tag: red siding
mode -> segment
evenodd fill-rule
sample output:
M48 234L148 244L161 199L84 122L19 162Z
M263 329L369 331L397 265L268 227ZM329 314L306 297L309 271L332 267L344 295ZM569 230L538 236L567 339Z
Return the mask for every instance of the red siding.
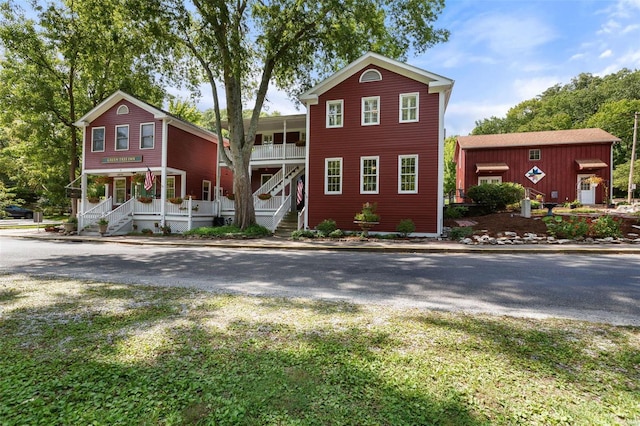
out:
M168 136L167 167L187 171L186 182L186 195L192 195L199 199L202 195L202 180L208 180L212 182L212 189L215 185L215 178L216 174L215 169L217 161L217 145L212 142L169 125ZM179 179L176 179L176 194L180 193Z
M308 172L309 216L309 226L314 227L323 220L330 218L336 220L339 228L346 230L358 229L352 219L365 202L376 202L381 219L374 231L394 232L399 221L408 217L416 223L416 232L437 233L439 94L428 94L428 86L380 67L367 66L357 71L349 78L320 96L319 103L310 107L309 168ZM398 194L398 155L418 154L418 194ZM360 160L361 156L379 156L379 194L360 194ZM342 195L324 195L325 158L343 157ZM399 94L419 92L419 123L399 123ZM380 95L380 124L373 126L361 126L361 98ZM326 101L343 99L343 112L344 126L340 128L326 128ZM375 67L382 75L382 81L359 83L361 71Z
M162 122L154 119L152 114L123 99L113 107L92 122L86 129L86 134L84 150L85 154L85 160L84 169L139 169L143 167L160 167L161 160ZM140 123L155 123L154 149L140 149ZM115 150L115 125L129 125L129 150ZM93 127L105 127L105 152L92 152L92 131ZM142 162L114 162L103 164L102 160L107 157L114 158L131 156L142 156ZM121 115L115 114L120 105L127 105L130 113Z
M573 201L578 197L577 190L577 176L584 174L592 174L602 177L605 181L610 182L610 167L596 170L584 171L578 171L575 160L598 159L610 166L611 143L598 144L517 147L501 149L490 148L484 149L462 150L457 167L458 172L457 181L464 179L464 186L465 190L478 183L478 175L476 171L476 163L483 163L504 162L509 166L509 170L500 175L503 182L515 182L534 189L545 194L547 201ZM524 175L535 165L545 173L545 177L535 184ZM529 149L540 149L541 155L540 161L529 161ZM596 203L603 203L603 191L599 188L596 192ZM558 200L551 200L551 191L558 191Z

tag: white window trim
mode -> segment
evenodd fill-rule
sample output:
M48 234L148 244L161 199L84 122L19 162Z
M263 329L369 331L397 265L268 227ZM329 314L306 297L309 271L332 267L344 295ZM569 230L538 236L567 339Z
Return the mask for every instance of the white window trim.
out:
M419 122L419 92L412 93L408 93L400 94L399 101L399 122L402 123ZM411 119L403 120L403 98L407 98L409 97L415 97L416 101L416 108L415 106L416 115L415 119Z
M360 194L378 194L379 192L380 163L379 156L366 156L364 157L360 157ZM373 191L364 191L364 166L365 160L373 160L376 159L376 189Z
M261 135L261 142L263 146L273 146L274 144L274 134L272 133L265 133ZM265 139L269 138L270 140L268 141Z
M414 154L410 155L398 155L398 194L418 194L418 169L419 171L418 162L418 154ZM415 190L402 190L402 160L410 158L415 159L415 174L414 172L415 180L414 184Z
M129 114L129 110L128 106L123 104L118 107L116 113L118 115L124 115Z
M153 149L155 148L155 123L153 122L150 122L146 123L140 123L139 145L140 150ZM153 126L152 135L152 139L153 143L151 147L144 147L142 146L143 138L143 129L142 131L144 125L151 125Z
M117 125L115 126L114 145L114 150L117 151L128 151L130 146L130 131L128 123L127 125ZM126 127L127 129L127 148L124 148L118 149L118 128L122 128L120 127Z
M380 124L380 96L373 96L369 97L363 97L361 103L361 126L371 126ZM377 108L377 113L376 115L377 119L375 122L365 123L365 107L366 101L376 100Z
M103 152L105 151L106 139L106 128L103 126L99 127L93 127L91 130L91 152ZM102 148L102 150L95 150L94 147L94 131L100 129L104 130L103 131Z
M541 159L541 150L539 149L529 149L529 161L540 161ZM538 157L537 159L533 159L532 157L532 153L536 152L537 150Z
M332 158L325 158L325 170L324 175L325 173L324 194L327 195L341 195L343 186L343 157L334 157ZM339 161L339 186L341 188L337 191L329 191L329 180L328 169L329 171L328 165L330 161Z
M484 180L488 179L493 180L497 180L497 182L484 182L486 183L495 184L502 183L502 176L478 176L478 185L480 185L483 183L481 182L484 178Z
M362 83L381 81L382 80L382 76L379 70L371 68L370 68L366 70L360 75L359 82ZM377 74L377 79L375 79L364 81L365 74L366 75L370 73L374 73Z
M344 100L340 99L341 100L330 100L326 102L326 128L339 128L343 127L344 123ZM330 104L340 104L340 125L333 124L335 125L330 125Z
M118 197L118 193L121 193L123 195L122 199L122 203L127 202L127 192L126 177L116 177L112 180L114 181L113 186L113 199L115 204L120 204Z
M211 196L212 182L209 180L203 180L202 183L202 200L205 201L211 201ZM205 191L205 187L208 187L207 191ZM206 197L205 195L206 192Z

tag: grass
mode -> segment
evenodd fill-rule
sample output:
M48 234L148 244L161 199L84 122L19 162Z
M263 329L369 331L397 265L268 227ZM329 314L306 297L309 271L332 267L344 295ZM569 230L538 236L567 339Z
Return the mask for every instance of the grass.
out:
M0 277L0 425L73 424L360 425L374 425L633 424L640 422L640 329L562 320L538 320L435 312L379 306L292 299L247 297L215 294L186 289L161 288L65 280L47 280L7 274Z
M272 235L273 233L265 227L255 224L243 230L234 225L228 225L216 227L202 227L184 232L183 235L188 236L194 236L216 238L258 238Z

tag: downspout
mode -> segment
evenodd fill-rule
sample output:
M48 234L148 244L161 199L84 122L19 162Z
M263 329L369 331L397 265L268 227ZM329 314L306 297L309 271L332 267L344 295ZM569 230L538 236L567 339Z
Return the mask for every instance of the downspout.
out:
M221 142L216 135L217 143L216 154L215 177L215 183L216 181L215 190L215 194L213 199L215 203L213 204L217 207L215 212L216 216L220 216L221 211L220 196L219 198L220 192L220 181L221 177L220 162L220 150L224 148L224 137Z
M609 173L609 180L608 184L609 188L608 194L608 198L605 202L608 209L609 206L609 201L613 199L613 147L615 143L614 141L610 146L610 152Z
M166 208L166 189L167 167L168 145L168 125L172 120L163 117L162 128L162 141L161 164L161 222L161 226L165 226Z
M309 103L305 103L307 110L305 127L306 133L305 156L304 188L304 222L303 229L309 229L308 221L309 203L309 178L310 174L309 165L309 149L311 141L310 122L310 107Z
M286 166L285 161L286 157L287 139L287 122L286 118L283 122L283 147L282 164L281 164L283 176L283 180L282 184L283 184L281 196L281 204L283 204L285 199L285 188L286 190L285 181L285 176ZM291 186L290 188L290 194L291 192ZM292 204L294 203L289 203ZM291 205L290 208L291 210Z
M445 92L441 91L439 94L439 119L438 142L438 165L437 200L437 237L441 237L443 228L444 190L444 140L445 134L444 125L445 97Z
M84 171L86 163L86 142L88 126L87 123L83 123L83 128L82 155L82 161L81 184L81 194L80 211L81 215L85 213L86 208L87 192L87 176Z

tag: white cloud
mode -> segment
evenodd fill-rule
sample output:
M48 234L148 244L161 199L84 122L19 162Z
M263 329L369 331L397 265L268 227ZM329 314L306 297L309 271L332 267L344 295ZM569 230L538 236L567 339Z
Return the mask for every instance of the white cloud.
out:
M499 117L504 117L508 111L515 104L497 103L494 104L486 102L466 101L462 102L451 102L448 106L445 116L445 123L448 136L457 135L468 135L475 127L475 122L492 116Z
M621 33L624 34L628 34L635 31L640 28L640 25L636 24L631 24L633 25L629 25L624 28Z
M601 28L596 34L600 35L607 34L611 34L617 32L618 28L621 28L621 24L611 19L601 26Z
M608 49L600 54L599 58L607 58L612 56L613 54L612 50L610 49Z
M586 57L587 55L584 53L578 53L576 54L575 54L569 58L569 61L573 61L580 60Z
M561 78L553 76L544 76L542 77L538 77L526 79L515 79L512 84L513 92L516 96L517 99L512 106L514 106L521 101L534 98L539 95L547 89L561 82Z

